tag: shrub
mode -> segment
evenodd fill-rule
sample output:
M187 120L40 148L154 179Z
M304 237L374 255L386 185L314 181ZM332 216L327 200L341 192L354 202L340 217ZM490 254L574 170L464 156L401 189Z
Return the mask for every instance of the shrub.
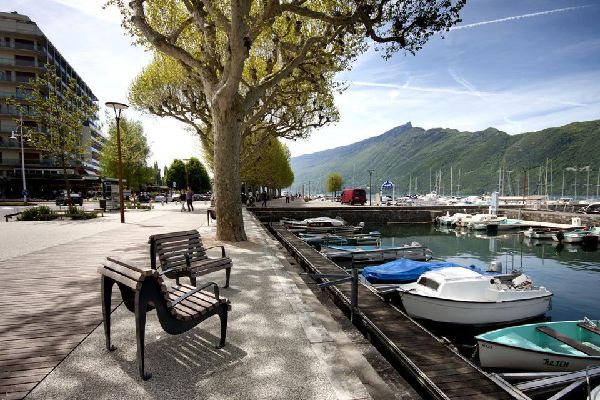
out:
M82 220L95 218L97 217L97 213L93 212L85 212L83 208L79 208L75 206L71 205L68 210L67 216L71 217L74 220Z
M52 211L49 207L45 206L40 206L38 207L33 207L26 210L21 213L18 217L18 221L45 221L52 220L58 218L58 215Z

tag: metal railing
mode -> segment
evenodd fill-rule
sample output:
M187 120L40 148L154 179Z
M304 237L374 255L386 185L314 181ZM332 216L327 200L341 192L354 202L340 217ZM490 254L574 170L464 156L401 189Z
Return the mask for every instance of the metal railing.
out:
M36 61L16 60L4 59L0 59L0 64L3 65L17 66L30 67L38 67Z

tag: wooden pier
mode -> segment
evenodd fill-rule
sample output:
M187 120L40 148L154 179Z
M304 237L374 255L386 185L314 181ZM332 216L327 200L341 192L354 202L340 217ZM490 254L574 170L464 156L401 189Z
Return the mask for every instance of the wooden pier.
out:
M496 375L487 374L461 355L443 343L396 307L383 300L380 296L360 283L358 289L358 311L355 315L355 323L364 327L369 335L383 345L393 358L403 366L432 398L437 399L469 400L490 399L526 399L530 398ZM343 271L334 263L326 258L282 226L273 224L270 229L300 264L310 272L321 274L339 274ZM351 288L348 283L327 288L336 301L346 307L350 307Z

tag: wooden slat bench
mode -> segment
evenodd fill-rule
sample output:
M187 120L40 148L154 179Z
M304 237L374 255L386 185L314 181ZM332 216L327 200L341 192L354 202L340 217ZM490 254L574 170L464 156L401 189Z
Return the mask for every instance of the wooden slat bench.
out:
M149 237L151 264L152 269L157 269L156 261L157 255L160 263L160 268L164 271L168 271L165 275L170 278L175 278L179 285L179 277L188 277L193 285L195 285L196 277L220 270L225 269L226 275L225 289L229 286L232 263L232 260L226 256L224 246L221 245L205 248L199 233L197 230L191 230L152 235ZM208 258L206 250L221 247L221 258Z
M549 327L545 326L537 327L537 330L543 333L584 353L591 356L600 356L600 351L597 350L585 344L575 340Z
M6 214L4 216L6 222L9 222L9 219L12 219L13 217L17 217L23 212L18 212L14 213Z
M120 290L124 302L128 310L135 313L137 349L137 360L140 377L144 380L150 379L151 374L145 372L144 365L144 346L146 313L155 308L162 328L169 334L180 334L189 330L213 315L218 315L221 322L221 332L220 341L217 348L225 346L228 313L231 309L230 302L225 298L219 296L218 287L213 281L195 288L188 285L179 285L168 288L163 281L163 274L153 269L146 269L134 266L116 258L108 257L106 261L98 270L101 276L102 307L106 346L110 352L116 349L111 343L111 302L112 286L116 283ZM213 285L213 292L203 290Z

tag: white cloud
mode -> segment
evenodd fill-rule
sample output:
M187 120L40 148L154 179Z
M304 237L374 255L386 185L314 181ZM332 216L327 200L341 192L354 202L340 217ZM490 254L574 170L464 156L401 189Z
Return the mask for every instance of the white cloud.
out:
M492 20L485 21L469 24L452 27L450 29L451 31L464 29L478 27L486 25L517 20L558 13L575 10L591 7L591 5L585 5L583 6L567 7L563 8L531 13L515 16Z
M387 84L354 83L344 94L336 99L342 115L341 121L335 126L323 128L306 141L290 143L290 148L293 156L350 144L381 133L410 120L415 126L426 128L445 127L473 131L482 130L491 126L512 134L539 130L551 126L558 126L575 121L597 119L600 114L600 90L591 89L589 82L600 82L600 71L546 80L543 85L535 84L514 87L509 90L491 92L476 90L467 80L456 75L463 87L470 87L474 90L419 86L419 91L410 86ZM389 95L390 88L398 90L393 99Z

